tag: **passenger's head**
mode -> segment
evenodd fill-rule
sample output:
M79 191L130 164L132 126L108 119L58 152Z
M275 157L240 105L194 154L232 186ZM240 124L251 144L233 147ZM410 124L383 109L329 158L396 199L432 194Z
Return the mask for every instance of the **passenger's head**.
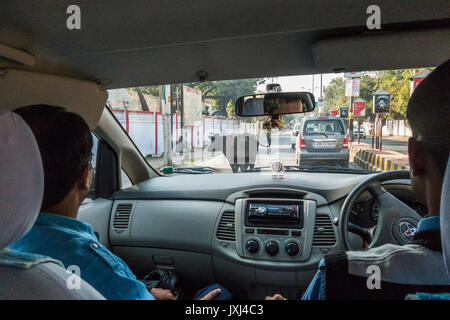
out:
M430 214L438 214L439 210L434 207L439 204L442 183L450 148L450 92L449 88L450 78L450 60L437 68L420 83L412 95L408 105L407 114L407 118L413 134L413 137L409 139L408 150L412 182L417 197L419 201L427 206Z
M31 129L34 134L39 147L42 159L44 171L44 195L41 210L47 211L59 204L70 195L80 204L86 196L90 189L91 177L90 169L91 151L93 145L93 141L90 130L86 122L78 115L68 111L64 108L45 105L33 105L16 109L14 112L21 116Z

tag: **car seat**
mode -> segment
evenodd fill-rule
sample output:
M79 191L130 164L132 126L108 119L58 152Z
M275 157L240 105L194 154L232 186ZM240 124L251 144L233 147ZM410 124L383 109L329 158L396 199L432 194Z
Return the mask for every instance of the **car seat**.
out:
M71 272L66 270L61 262L48 257L16 251L6 248L11 244L27 234L33 225L39 212L43 196L43 170L41 158L38 147L32 132L20 116L12 112L0 109L0 235L0 299L105 299L94 288Z

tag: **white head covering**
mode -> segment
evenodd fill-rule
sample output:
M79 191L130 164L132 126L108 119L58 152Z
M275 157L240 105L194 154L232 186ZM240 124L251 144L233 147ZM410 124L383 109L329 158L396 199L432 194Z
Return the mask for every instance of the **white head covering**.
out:
M44 180L42 162L37 143L31 130L20 116L4 109L0 109L0 250L6 247L21 238L31 229L38 215L43 197Z
M449 157L443 182L441 197L440 214L440 219L441 237L443 252L443 256L449 278L450 280L450 155Z

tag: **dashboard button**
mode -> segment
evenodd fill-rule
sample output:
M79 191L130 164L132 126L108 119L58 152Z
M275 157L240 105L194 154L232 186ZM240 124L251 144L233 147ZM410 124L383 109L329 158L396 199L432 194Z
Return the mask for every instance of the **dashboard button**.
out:
M298 254L299 252L299 247L297 243L295 242L288 242L285 247L286 251L289 256L294 256Z
M259 249L259 245L257 241L255 240L249 240L248 242L247 240L246 247L247 251L251 253L252 254L256 253Z
M247 234L254 234L255 230L256 229L250 228L246 228L245 231Z
M301 235L301 231L293 231L291 232L292 236L296 236L300 237Z
M271 256L273 256L277 254L279 250L278 244L277 243L273 241L269 241L266 245L265 248L267 253Z

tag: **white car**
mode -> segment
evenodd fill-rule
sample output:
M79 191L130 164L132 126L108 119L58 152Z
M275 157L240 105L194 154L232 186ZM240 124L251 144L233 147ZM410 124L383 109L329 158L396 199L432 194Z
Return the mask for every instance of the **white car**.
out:
M365 139L366 137L365 131L363 126L359 127L359 132L360 138L361 138ZM356 138L358 137L358 128L356 125L353 129L353 133L355 139Z

